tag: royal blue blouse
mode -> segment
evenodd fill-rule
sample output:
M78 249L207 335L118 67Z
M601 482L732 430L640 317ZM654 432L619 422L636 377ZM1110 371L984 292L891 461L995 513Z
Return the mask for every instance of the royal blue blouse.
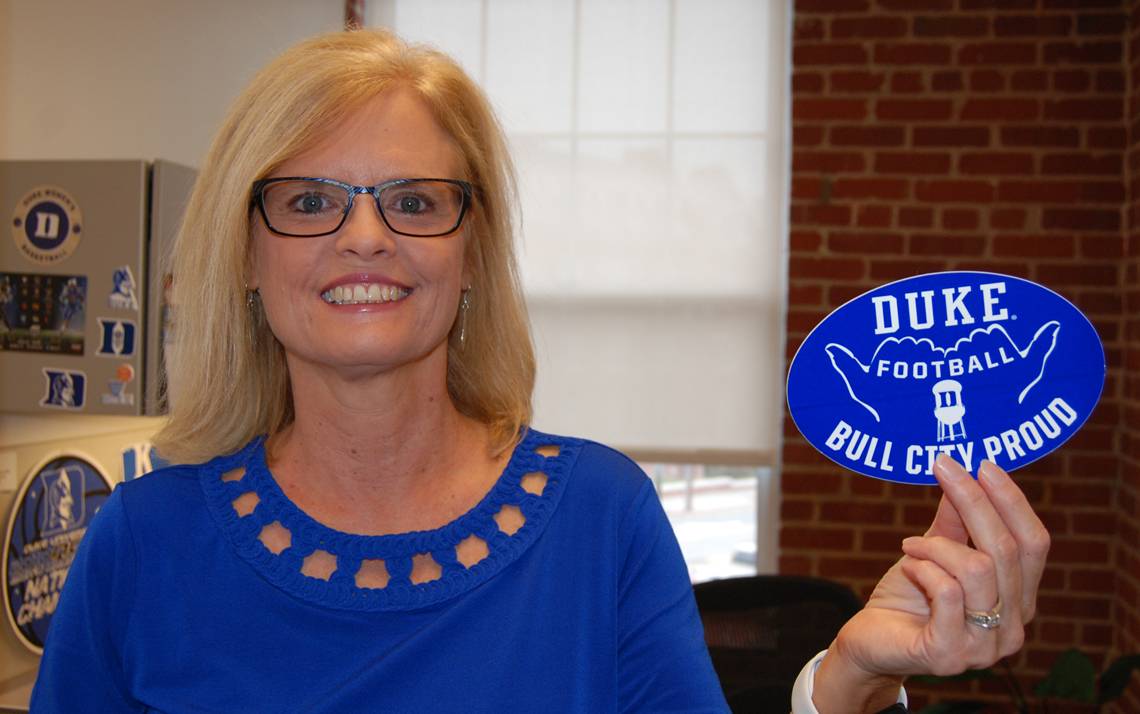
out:
M171 467L117 487L93 522L78 551L50 628L31 707L33 712L643 712L723 712L728 710L709 659L685 564L652 484L629 458L595 443L529 430L493 487L476 507L440 529L387 536L359 536L331 530L310 518L283 495L266 464L261 438L238 452L200 465ZM413 584L412 558L438 563L439 578ZM320 578L301 574L307 558L316 552L336 569ZM275 554L260 538L265 528L288 531L289 546ZM460 542L485 546L456 553Z

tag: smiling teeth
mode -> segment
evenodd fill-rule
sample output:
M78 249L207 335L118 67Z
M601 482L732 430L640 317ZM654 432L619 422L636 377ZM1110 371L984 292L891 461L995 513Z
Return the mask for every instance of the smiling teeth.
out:
M391 302L403 299L409 294L409 289L388 285L382 285L374 283L368 284L363 283L338 286L322 293L321 297L326 303L341 305L368 304Z

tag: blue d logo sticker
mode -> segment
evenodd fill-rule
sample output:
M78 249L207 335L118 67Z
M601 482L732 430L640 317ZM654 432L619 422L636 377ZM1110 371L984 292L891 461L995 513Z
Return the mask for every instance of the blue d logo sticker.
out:
M96 351L99 356L120 357L128 357L133 355L135 351L136 326L134 322L127 320L112 320L104 318L97 318L100 326L101 336L100 348Z
M1020 278L980 272L950 272L918 276L886 285L859 296L833 312L808 335L793 360L788 376L788 402L792 417L807 440L834 462L868 476L904 483L933 484L932 465L939 454L947 453L973 473L984 458L1010 471L1033 462L1061 445L1080 428L1098 401L1105 378L1105 354L1093 326L1073 305L1052 291Z

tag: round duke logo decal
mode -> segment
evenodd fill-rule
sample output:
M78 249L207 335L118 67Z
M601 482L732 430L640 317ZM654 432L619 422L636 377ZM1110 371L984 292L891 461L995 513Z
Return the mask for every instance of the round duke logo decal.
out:
M851 470L885 480L918 484L935 484L931 469L938 454L947 453L973 473L985 458L1010 471L1033 462L1060 446L1082 426L1099 399L1106 373L1104 350L1092 325L1070 302L1048 289L1019 278L982 272L947 272L912 277L869 291L838 308L809 334L793 359L788 378L788 401L792 417L805 438L830 459Z
M77 456L67 455L53 458L34 470L22 486L14 504L6 536L3 578L8 618L21 642L34 652L41 653L48 628L76 550L92 518L109 496L111 489L109 481L91 462Z
M16 244L22 255L32 261L43 264L58 263L72 254L78 245L82 228L82 216L78 205L70 195L60 187L42 186L33 189L24 195L16 205L12 221L12 233Z

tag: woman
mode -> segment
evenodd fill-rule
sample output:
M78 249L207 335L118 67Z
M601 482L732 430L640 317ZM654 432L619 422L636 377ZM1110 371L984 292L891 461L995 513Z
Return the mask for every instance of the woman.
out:
M74 564L50 633L32 711L725 711L708 657L684 564L650 482L629 460L604 446L529 429L533 360L511 248L511 171L500 132L482 94L450 59L381 32L321 36L293 48L259 74L226 119L199 177L174 254L176 319L170 421L157 440L164 456L184 464L117 488L90 529ZM946 496L928 536L904 542L905 557L884 578L868 605L802 674L793 703L797 711L874 711L895 703L903 675L984 665L1018 648L1033 606L1049 538L1008 476L987 466L978 484L949 460L937 466Z

